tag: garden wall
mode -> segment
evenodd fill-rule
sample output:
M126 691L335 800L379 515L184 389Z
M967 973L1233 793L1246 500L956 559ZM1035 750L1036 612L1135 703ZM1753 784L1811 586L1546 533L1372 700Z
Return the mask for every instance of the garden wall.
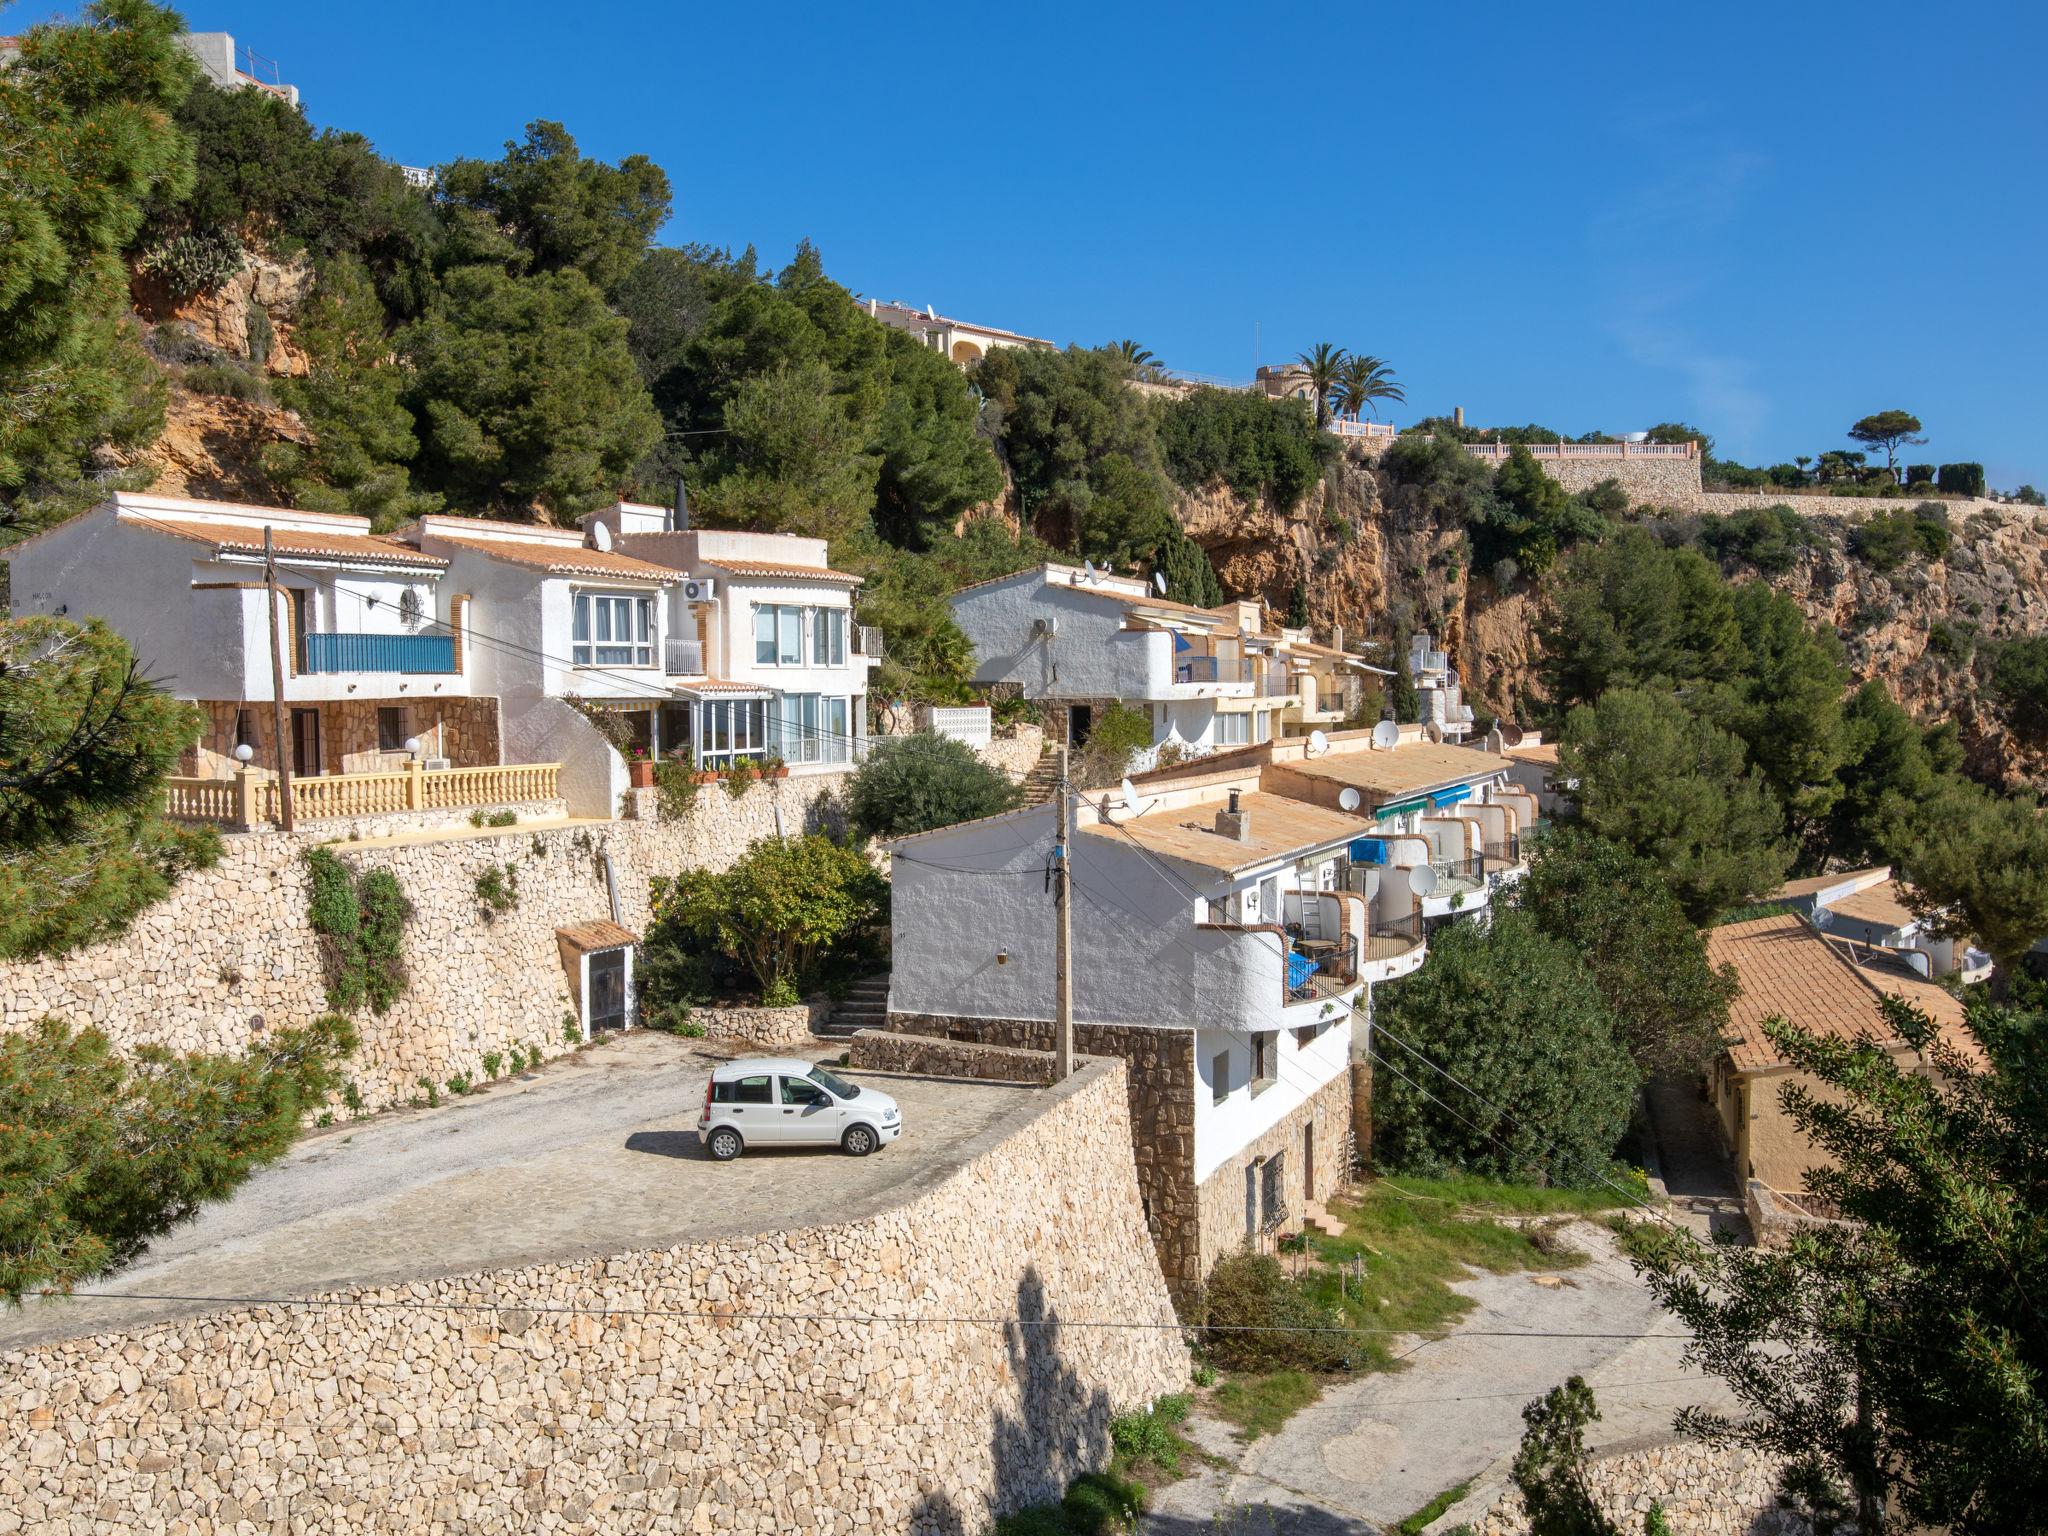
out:
M1587 1481L1597 1506L1621 1531L1640 1531L1651 1503L1662 1503L1670 1536L1807 1536L1812 1527L1803 1518L1778 1508L1775 1495L1782 1462L1739 1447L1713 1447L1691 1439L1659 1438L1650 1441L1624 1442L1592 1454L1586 1464ZM1511 1490L1472 1525L1477 1536L1526 1536L1531 1527L1520 1492ZM1470 1518L1454 1508L1433 1530Z
M964 1150L953 1165L889 1210L838 1225L335 1294L335 1306L257 1306L0 1354L0 1530L290 1530L311 1535L426 1531L845 1532L961 1536L1022 1505L1056 1498L1073 1476L1107 1461L1109 1417L1186 1386L1190 1365L1148 1242L1133 1168L1122 1064L1101 1062L1027 1100ZM1161 1327L1060 1327L1060 1318L1157 1322Z
M360 1016L361 1047L347 1068L368 1108L402 1101L418 1092L419 1077L441 1084L457 1073L480 1077L483 1054L539 1046L547 1056L564 1050L563 1023L572 1006L554 929L611 916L603 856L609 852L624 926L643 934L649 919L649 880L689 867L726 868L754 841L782 827L793 835L828 820L841 775L815 775L757 783L738 800L709 785L679 822L631 821L456 831L428 837L371 839L328 845L351 869L390 869L416 910L404 937L410 986L389 1014ZM24 1030L45 1014L99 1027L123 1050L150 1043L181 1051L236 1052L264 1031L300 1025L326 1009L319 952L307 919L306 850L320 835L230 834L217 867L186 876L167 899L144 912L126 935L60 959L0 963L0 1029ZM510 865L519 895L515 908L491 914L476 896L478 875Z

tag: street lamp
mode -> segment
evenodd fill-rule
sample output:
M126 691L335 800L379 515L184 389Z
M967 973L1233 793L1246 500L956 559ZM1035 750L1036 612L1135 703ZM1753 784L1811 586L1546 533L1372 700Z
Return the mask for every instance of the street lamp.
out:
M412 758L417 759L420 755L422 748L422 743L418 737L410 737L404 743L404 749Z
M251 745L245 742L235 746L232 753L233 758L240 764L246 765L253 759L254 751Z

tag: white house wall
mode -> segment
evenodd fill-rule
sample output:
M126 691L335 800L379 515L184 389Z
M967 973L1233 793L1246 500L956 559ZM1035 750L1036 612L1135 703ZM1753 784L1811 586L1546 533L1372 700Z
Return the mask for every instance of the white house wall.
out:
M1148 699L1168 697L1173 661L1172 636L1162 631L1125 631L1116 605L1062 586L1047 585L1039 572L1031 570L1010 581L970 590L952 599L954 618L975 648L977 683L1018 683L1032 697ZM1035 620L1054 617L1058 631L1049 638L1034 634Z
M1194 1178L1199 1183L1255 1139L1275 1127L1330 1081L1349 1070L1353 1030L1349 1009L1339 1008L1309 1044L1298 1044L1293 1027L1279 1030L1271 1041L1276 1067L1271 1082L1255 1093L1248 1083L1253 1059L1249 1030L1201 1029L1196 1038L1196 1098L1194 1118ZM1215 1056L1229 1052L1230 1091L1222 1103L1213 1102Z

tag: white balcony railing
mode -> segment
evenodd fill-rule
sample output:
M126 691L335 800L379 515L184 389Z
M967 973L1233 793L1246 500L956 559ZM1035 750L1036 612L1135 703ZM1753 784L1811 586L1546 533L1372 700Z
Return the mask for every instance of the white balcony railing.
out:
M701 640L670 638L664 641L664 672L670 676L704 676L703 648Z

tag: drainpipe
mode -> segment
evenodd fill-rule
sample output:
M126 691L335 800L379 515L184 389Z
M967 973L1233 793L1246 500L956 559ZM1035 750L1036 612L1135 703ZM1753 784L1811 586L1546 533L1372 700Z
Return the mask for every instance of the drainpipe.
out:
M620 922L621 913L614 866L611 852L606 847L601 854L601 860L604 873L611 919L615 924Z

